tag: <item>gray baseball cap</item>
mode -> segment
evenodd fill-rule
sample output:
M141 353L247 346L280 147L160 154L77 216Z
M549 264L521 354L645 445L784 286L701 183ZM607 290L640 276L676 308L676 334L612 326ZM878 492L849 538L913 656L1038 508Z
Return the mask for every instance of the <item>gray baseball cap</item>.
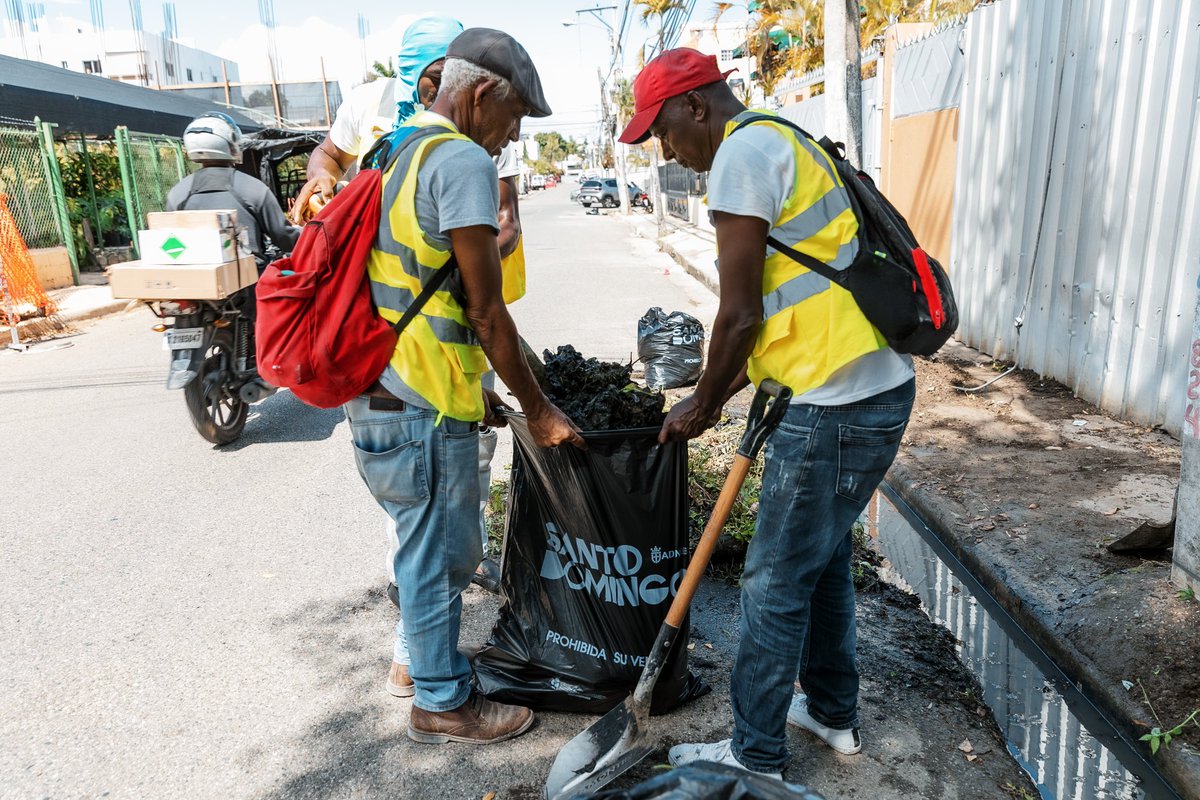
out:
M464 31L452 41L446 54L447 58L459 58L491 71L508 80L523 100L531 109L530 117L548 117L552 112L545 99L537 70L524 47L512 37L504 32L487 28L471 28Z

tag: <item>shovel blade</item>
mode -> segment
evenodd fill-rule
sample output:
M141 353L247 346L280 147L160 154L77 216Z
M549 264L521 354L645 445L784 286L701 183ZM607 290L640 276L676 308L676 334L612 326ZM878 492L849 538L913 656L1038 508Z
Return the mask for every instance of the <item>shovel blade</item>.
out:
M548 800L565 800L575 795L593 792L603 787L645 758L655 748L647 739L647 708L636 703L632 696L571 740L558 753L547 779L545 795Z

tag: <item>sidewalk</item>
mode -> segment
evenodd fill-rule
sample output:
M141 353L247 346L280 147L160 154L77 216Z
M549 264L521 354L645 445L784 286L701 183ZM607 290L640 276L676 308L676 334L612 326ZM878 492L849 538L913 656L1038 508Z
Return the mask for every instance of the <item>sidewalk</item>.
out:
M1147 521L1169 520L1179 472L1179 443L1168 435L1113 419L1057 384L1020 369L979 395L960 392L956 386L979 386L997 374L991 357L953 342L932 359L917 359L918 397L901 452L887 481L1031 636L1133 740L1155 728L1171 729L1200 705L1200 676L1194 668L1195 653L1200 652L1200 603L1179 598L1170 581L1170 557L1113 555L1104 547ZM1151 760L1185 798L1200 798L1200 730L1189 728L1169 746ZM715 292L715 244L708 235L671 224L658 241L661 248ZM654 241L658 232L654 217L634 217L629 220L636 234Z
M135 302L125 299L114 299L104 273L81 273L80 285L47 291L48 296L58 305L57 318L65 325L64 330L69 330L76 323L123 311ZM33 341L43 336L49 321L41 318L22 319L17 328L18 335L22 342ZM0 325L0 340L7 342L9 338L9 327Z

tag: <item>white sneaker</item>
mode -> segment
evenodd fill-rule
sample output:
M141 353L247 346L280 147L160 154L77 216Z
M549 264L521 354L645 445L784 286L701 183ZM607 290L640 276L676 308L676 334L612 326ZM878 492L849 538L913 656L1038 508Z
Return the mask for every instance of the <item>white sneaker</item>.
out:
M790 705L787 717L788 723L807 730L822 740L835 751L847 755L853 755L861 752L861 744L858 729L837 729L824 726L811 717L807 710L807 695L796 692Z
M782 772L759 772L749 769L738 761L731 751L731 739L726 739L715 743L700 743L676 745L669 750L668 756L670 764L677 767L685 765L694 761L709 761L737 768L758 775L782 781Z

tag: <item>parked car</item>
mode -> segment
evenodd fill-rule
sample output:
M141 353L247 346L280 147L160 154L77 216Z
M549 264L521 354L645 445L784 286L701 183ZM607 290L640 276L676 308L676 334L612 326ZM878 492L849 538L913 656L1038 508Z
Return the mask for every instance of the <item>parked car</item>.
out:
M585 189L594 189L599 190L601 185L599 180L585 180L576 188L571 192L570 199L573 201L579 201Z
M606 208L614 208L622 205L618 190L618 184L616 178L606 178L598 181L587 182L581 186L578 201L586 207L593 205L599 205ZM633 201L634 205L638 205L638 197L646 194L640 188L630 182L626 189L626 201Z
M530 188L534 190L546 188L546 179L544 175L536 174L530 178Z

